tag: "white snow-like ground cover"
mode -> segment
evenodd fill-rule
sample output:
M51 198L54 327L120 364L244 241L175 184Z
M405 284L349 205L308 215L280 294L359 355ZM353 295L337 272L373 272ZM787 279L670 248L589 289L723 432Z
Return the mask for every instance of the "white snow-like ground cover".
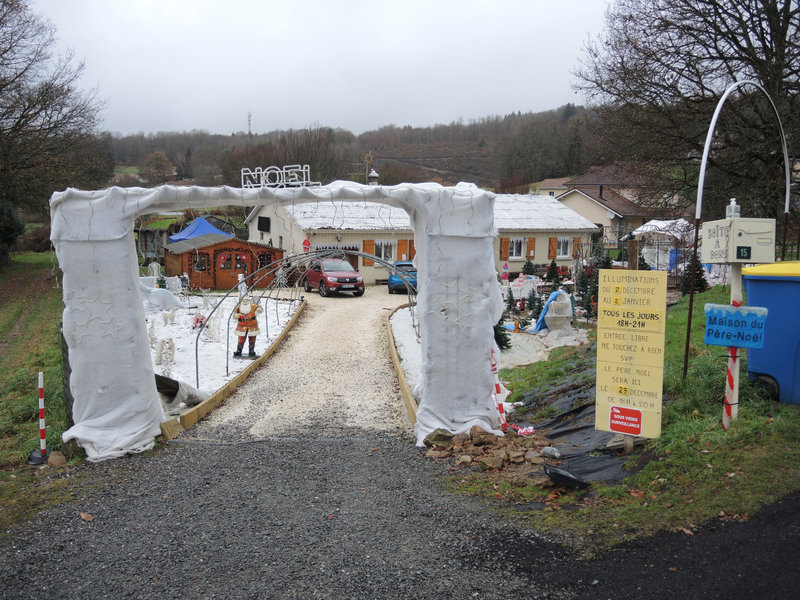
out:
M237 345L236 322L231 316L238 302L238 296L227 297L207 295L202 297L192 295L189 299L192 308L177 307L167 310L145 305L147 328L155 372L198 389L209 396L234 378L252 363L249 358L238 359L231 356ZM256 339L255 353L262 355L282 332L300 305L300 300L278 300L264 297L259 303L265 311L257 316L260 331ZM202 329L195 327L195 318L198 313L207 318L206 326ZM170 351L168 341L172 341L174 351ZM248 349L247 341L244 347L245 356Z
M499 368L508 368L526 365L546 360L553 349L563 346L577 346L588 342L588 332L583 329L568 328L557 330L544 329L535 334L531 332L536 323L531 323L530 331L510 332L511 340L511 348L501 351L499 358ZM405 307L395 312L390 321L395 343L408 384L418 401L418 386L421 381L421 369L422 365L421 348L417 336L412 310ZM514 407L505 405L507 411ZM487 357L487 366L492 358Z
M203 296L190 297L191 308L178 307L168 310L145 306L148 333L155 372L193 387L210 396L234 378L252 363L249 359L235 359L231 355L237 344L236 323L231 317L239 297ZM551 350L557 347L585 343L588 339L585 330L551 331L545 329L537 334L527 332L511 333L511 348L500 352L499 368L508 368L546 360ZM395 343L408 384L418 401L422 374L421 346L417 337L418 327L410 308L402 308L394 313L390 321ZM299 306L300 300L279 300L264 298L259 304L266 310L258 315L260 332L256 339L256 351L260 356L283 331ZM201 330L195 327L195 318L199 313L207 318L206 327ZM167 412L167 416L175 416L188 408L184 403ZM163 344L169 339L173 342L175 352L170 352ZM512 409L512 405L506 405L507 411ZM245 355L249 347L245 344Z

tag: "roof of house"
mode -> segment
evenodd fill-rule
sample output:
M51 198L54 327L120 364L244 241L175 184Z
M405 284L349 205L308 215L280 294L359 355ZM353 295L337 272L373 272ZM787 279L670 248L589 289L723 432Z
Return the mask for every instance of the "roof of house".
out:
M559 189L561 188L566 189L566 183L572 179L571 177L563 177L561 178L551 178L545 179L535 185L535 189Z
M284 207L288 215L301 230L351 230L362 231L385 230L411 230L410 217L403 209L376 202L320 202L289 205ZM500 230L553 231L560 230L593 230L598 227L551 196L514 194L510 195L499 195L495 197L494 219L495 227Z
M560 202L556 198L546 195L534 195L510 194L510 195L496 195L494 207L494 225L499 230L554 231L592 231L597 229L597 225L577 213Z
M292 204L284 207L288 215L298 226L302 230L322 230L326 229L343 230L389 230L410 229L410 217L403 209L385 204L366 201L348 202L324 201L326 202Z
M269 247L269 244L252 241L238 240L232 236L214 233L208 233L165 245L164 249L174 254L179 254L188 251L196 250L223 242L230 242L236 240L243 244L250 246Z
M653 210L645 207L640 206L626 198L614 190L606 187L602 192L599 188L589 187L578 187L570 190L557 197L559 201L563 200L566 196L577 192L596 202L621 217L646 217L653 216Z

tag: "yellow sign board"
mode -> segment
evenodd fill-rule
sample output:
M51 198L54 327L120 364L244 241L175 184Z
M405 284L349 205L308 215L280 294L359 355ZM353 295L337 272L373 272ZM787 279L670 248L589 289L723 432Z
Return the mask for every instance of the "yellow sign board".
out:
M596 399L596 429L651 438L660 437L663 375L663 358L666 312L666 293L667 273L660 271L599 270Z

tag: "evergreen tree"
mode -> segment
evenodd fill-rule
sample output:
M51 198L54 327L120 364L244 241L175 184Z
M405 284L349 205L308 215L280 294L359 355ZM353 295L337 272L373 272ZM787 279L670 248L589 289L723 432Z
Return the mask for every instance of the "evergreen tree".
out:
M561 277L558 271L558 267L555 259L553 259L548 267L544 280L552 282L552 291L558 290L561 284Z
M10 203L0 198L0 268L9 261L9 252L14 246L18 237L25 231L25 225L19 217L16 208Z
M576 294L578 298L580 298L581 302L585 304L589 300L588 295L590 282L588 277L584 268L581 267L578 274L576 281Z
M512 292L509 287L508 294L506 308L510 315L516 312L516 306L514 297Z
M535 275L535 268L532 262L531 262L529 258L524 264L522 269L522 273L525 275Z
M651 270L651 267L647 262L641 254L638 259L638 270Z
M539 316L543 307L541 297L535 290L531 290L527 300L527 308L530 312L530 317L534 320L538 319Z
M510 335L503 325L502 317L495 326L494 324L494 338L497 345L501 350L511 348L511 339Z
M599 293L599 271L602 269L608 269L612 267L612 261L607 252L600 261L592 274L590 280L590 284L588 292L588 298L584 305L587 311L587 317L596 316L591 302L597 302Z
M684 296L691 292L692 286L691 276L693 271L695 273L694 292L699 293L707 290L709 286L705 278L705 270L700 262L699 258L692 255L691 266L685 269L681 278L679 289Z

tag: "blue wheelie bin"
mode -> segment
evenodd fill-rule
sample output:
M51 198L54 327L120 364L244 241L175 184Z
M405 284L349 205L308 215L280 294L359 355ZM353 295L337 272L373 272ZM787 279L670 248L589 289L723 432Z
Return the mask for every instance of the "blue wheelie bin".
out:
M750 378L764 385L773 397L783 403L800 404L800 314L800 261L788 261L743 268L743 283L747 306L760 306L769 309L765 325L764 346L759 349L747 349L748 374Z

